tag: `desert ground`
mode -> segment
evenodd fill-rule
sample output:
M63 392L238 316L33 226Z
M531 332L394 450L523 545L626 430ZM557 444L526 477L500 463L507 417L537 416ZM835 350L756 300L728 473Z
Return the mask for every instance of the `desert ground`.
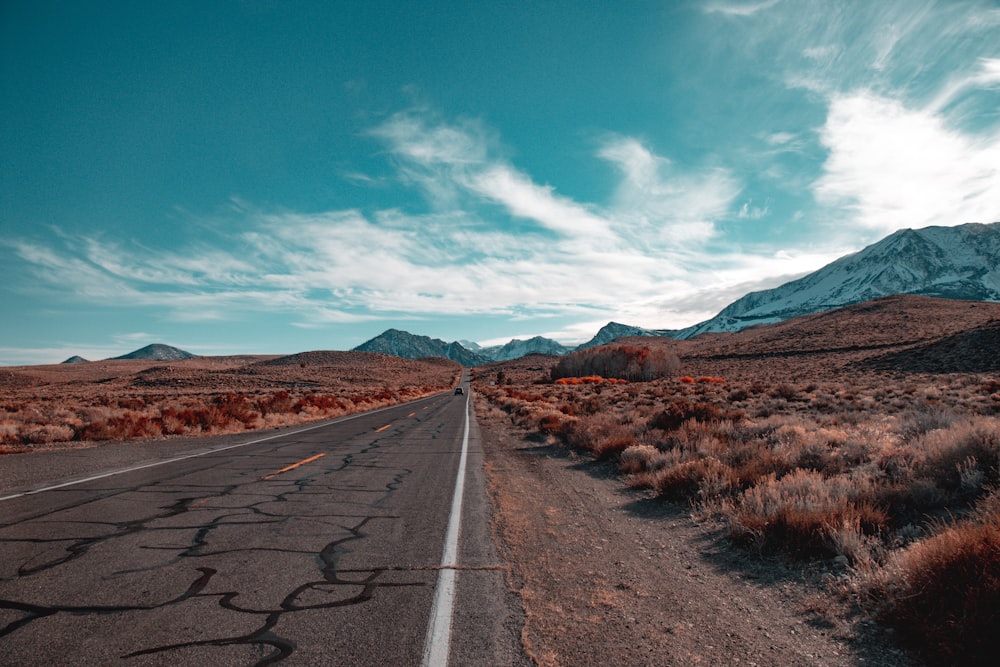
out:
M995 629L1000 626L1000 352L1000 304L894 297L733 334L714 334L687 341L634 337L607 347L647 359L651 349L676 355L675 371L654 381L619 383L601 377L553 379L562 359L536 356L475 369L477 415L494 446L487 448L501 539L526 611L525 645L539 664L706 664L815 665L993 664L999 645ZM621 368L621 355L597 351L575 366Z
M368 410L423 396L452 387L462 372L457 363L442 359L409 360L373 353L314 351L285 356L198 357L182 360L116 360L0 369L0 453L26 453L43 448L91 446L95 442L129 439L222 434L284 426Z
M536 355L473 369L474 408L483 433L496 539L509 566L509 587L519 595L526 615L521 643L537 665L686 665L690 664L833 665L990 664L997 653L1000 614L1000 304L907 297L890 298L732 334L714 334L683 342L654 337L623 340L572 359ZM219 357L166 362L115 361L0 369L0 451L19 458L47 448L121 446L131 438L162 439L265 428L373 408L451 387L461 368L445 360L412 361L361 353L312 352L288 357ZM605 368L606 375L566 373L575 368ZM636 370L656 371L654 379L634 380Z

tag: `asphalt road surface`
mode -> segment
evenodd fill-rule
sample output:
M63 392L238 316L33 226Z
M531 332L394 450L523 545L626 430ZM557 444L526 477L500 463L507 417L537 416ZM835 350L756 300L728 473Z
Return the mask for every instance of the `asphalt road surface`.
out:
M23 483L0 488L0 664L7 665L293 665L497 665L526 664L519 645L521 617L491 540L479 437L467 394L446 394L317 426L199 442L182 455L118 469L102 459L115 449L0 457L0 483L14 476ZM6 467L32 465L26 481ZM66 486L66 465L72 465L75 476ZM446 532L457 538L457 547L446 544Z

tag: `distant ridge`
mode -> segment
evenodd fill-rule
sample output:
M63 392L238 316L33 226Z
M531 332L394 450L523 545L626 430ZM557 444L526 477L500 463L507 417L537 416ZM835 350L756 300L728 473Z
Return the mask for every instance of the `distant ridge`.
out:
M600 329L596 335L590 340L578 346L576 349L580 350L598 346L605 345L619 338L628 337L663 336L668 336L674 333L673 331L661 330L651 330L629 325L618 323L612 321Z
M78 355L75 355L60 363L65 364L71 364L86 363L90 361Z
M168 345L160 344L151 344L124 355L111 358L114 360L178 360L194 358L196 355Z
M554 340L540 336L536 336L526 340L514 339L503 345L475 349L477 353L494 361L504 361L518 358L532 354L562 355L567 353L571 350Z
M476 366L488 362L487 358L473 352L456 342L448 343L439 339L435 339L425 336L415 335L408 332L395 329L390 329L354 348L354 351L375 352L411 359L416 359L428 357L441 357L453 360L465 366Z

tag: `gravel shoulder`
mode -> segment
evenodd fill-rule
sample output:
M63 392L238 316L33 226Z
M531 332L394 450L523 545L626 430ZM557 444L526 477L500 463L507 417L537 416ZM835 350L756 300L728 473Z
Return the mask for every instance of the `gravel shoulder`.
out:
M478 409L498 543L510 569L510 587L520 595L526 619L522 640L526 653L539 665L838 665L914 665L904 654L893 647L887 632L850 613L848 607L826 591L822 580L831 574L824 566L796 567L759 559L727 543L716 524L694 522L687 507L654 500L646 492L629 489L611 466L577 456L562 447L524 439L510 423L489 417L487 409Z

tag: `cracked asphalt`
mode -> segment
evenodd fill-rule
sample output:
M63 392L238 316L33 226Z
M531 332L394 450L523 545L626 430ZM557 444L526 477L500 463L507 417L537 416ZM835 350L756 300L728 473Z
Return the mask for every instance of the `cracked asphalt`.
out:
M245 665L417 665L421 662L462 442L467 397L446 394L261 440L261 434L245 434L246 446L231 437L218 442L231 448L211 453L212 441L198 441L201 455L0 501L0 663L7 665L182 664ZM493 545L478 426L471 420L450 663L455 664L527 664L518 642L524 618ZM69 477L93 476L106 468L85 465L87 454L76 451L0 457L0 483L5 477L4 466L31 466L31 483L0 491L0 498L57 484Z

